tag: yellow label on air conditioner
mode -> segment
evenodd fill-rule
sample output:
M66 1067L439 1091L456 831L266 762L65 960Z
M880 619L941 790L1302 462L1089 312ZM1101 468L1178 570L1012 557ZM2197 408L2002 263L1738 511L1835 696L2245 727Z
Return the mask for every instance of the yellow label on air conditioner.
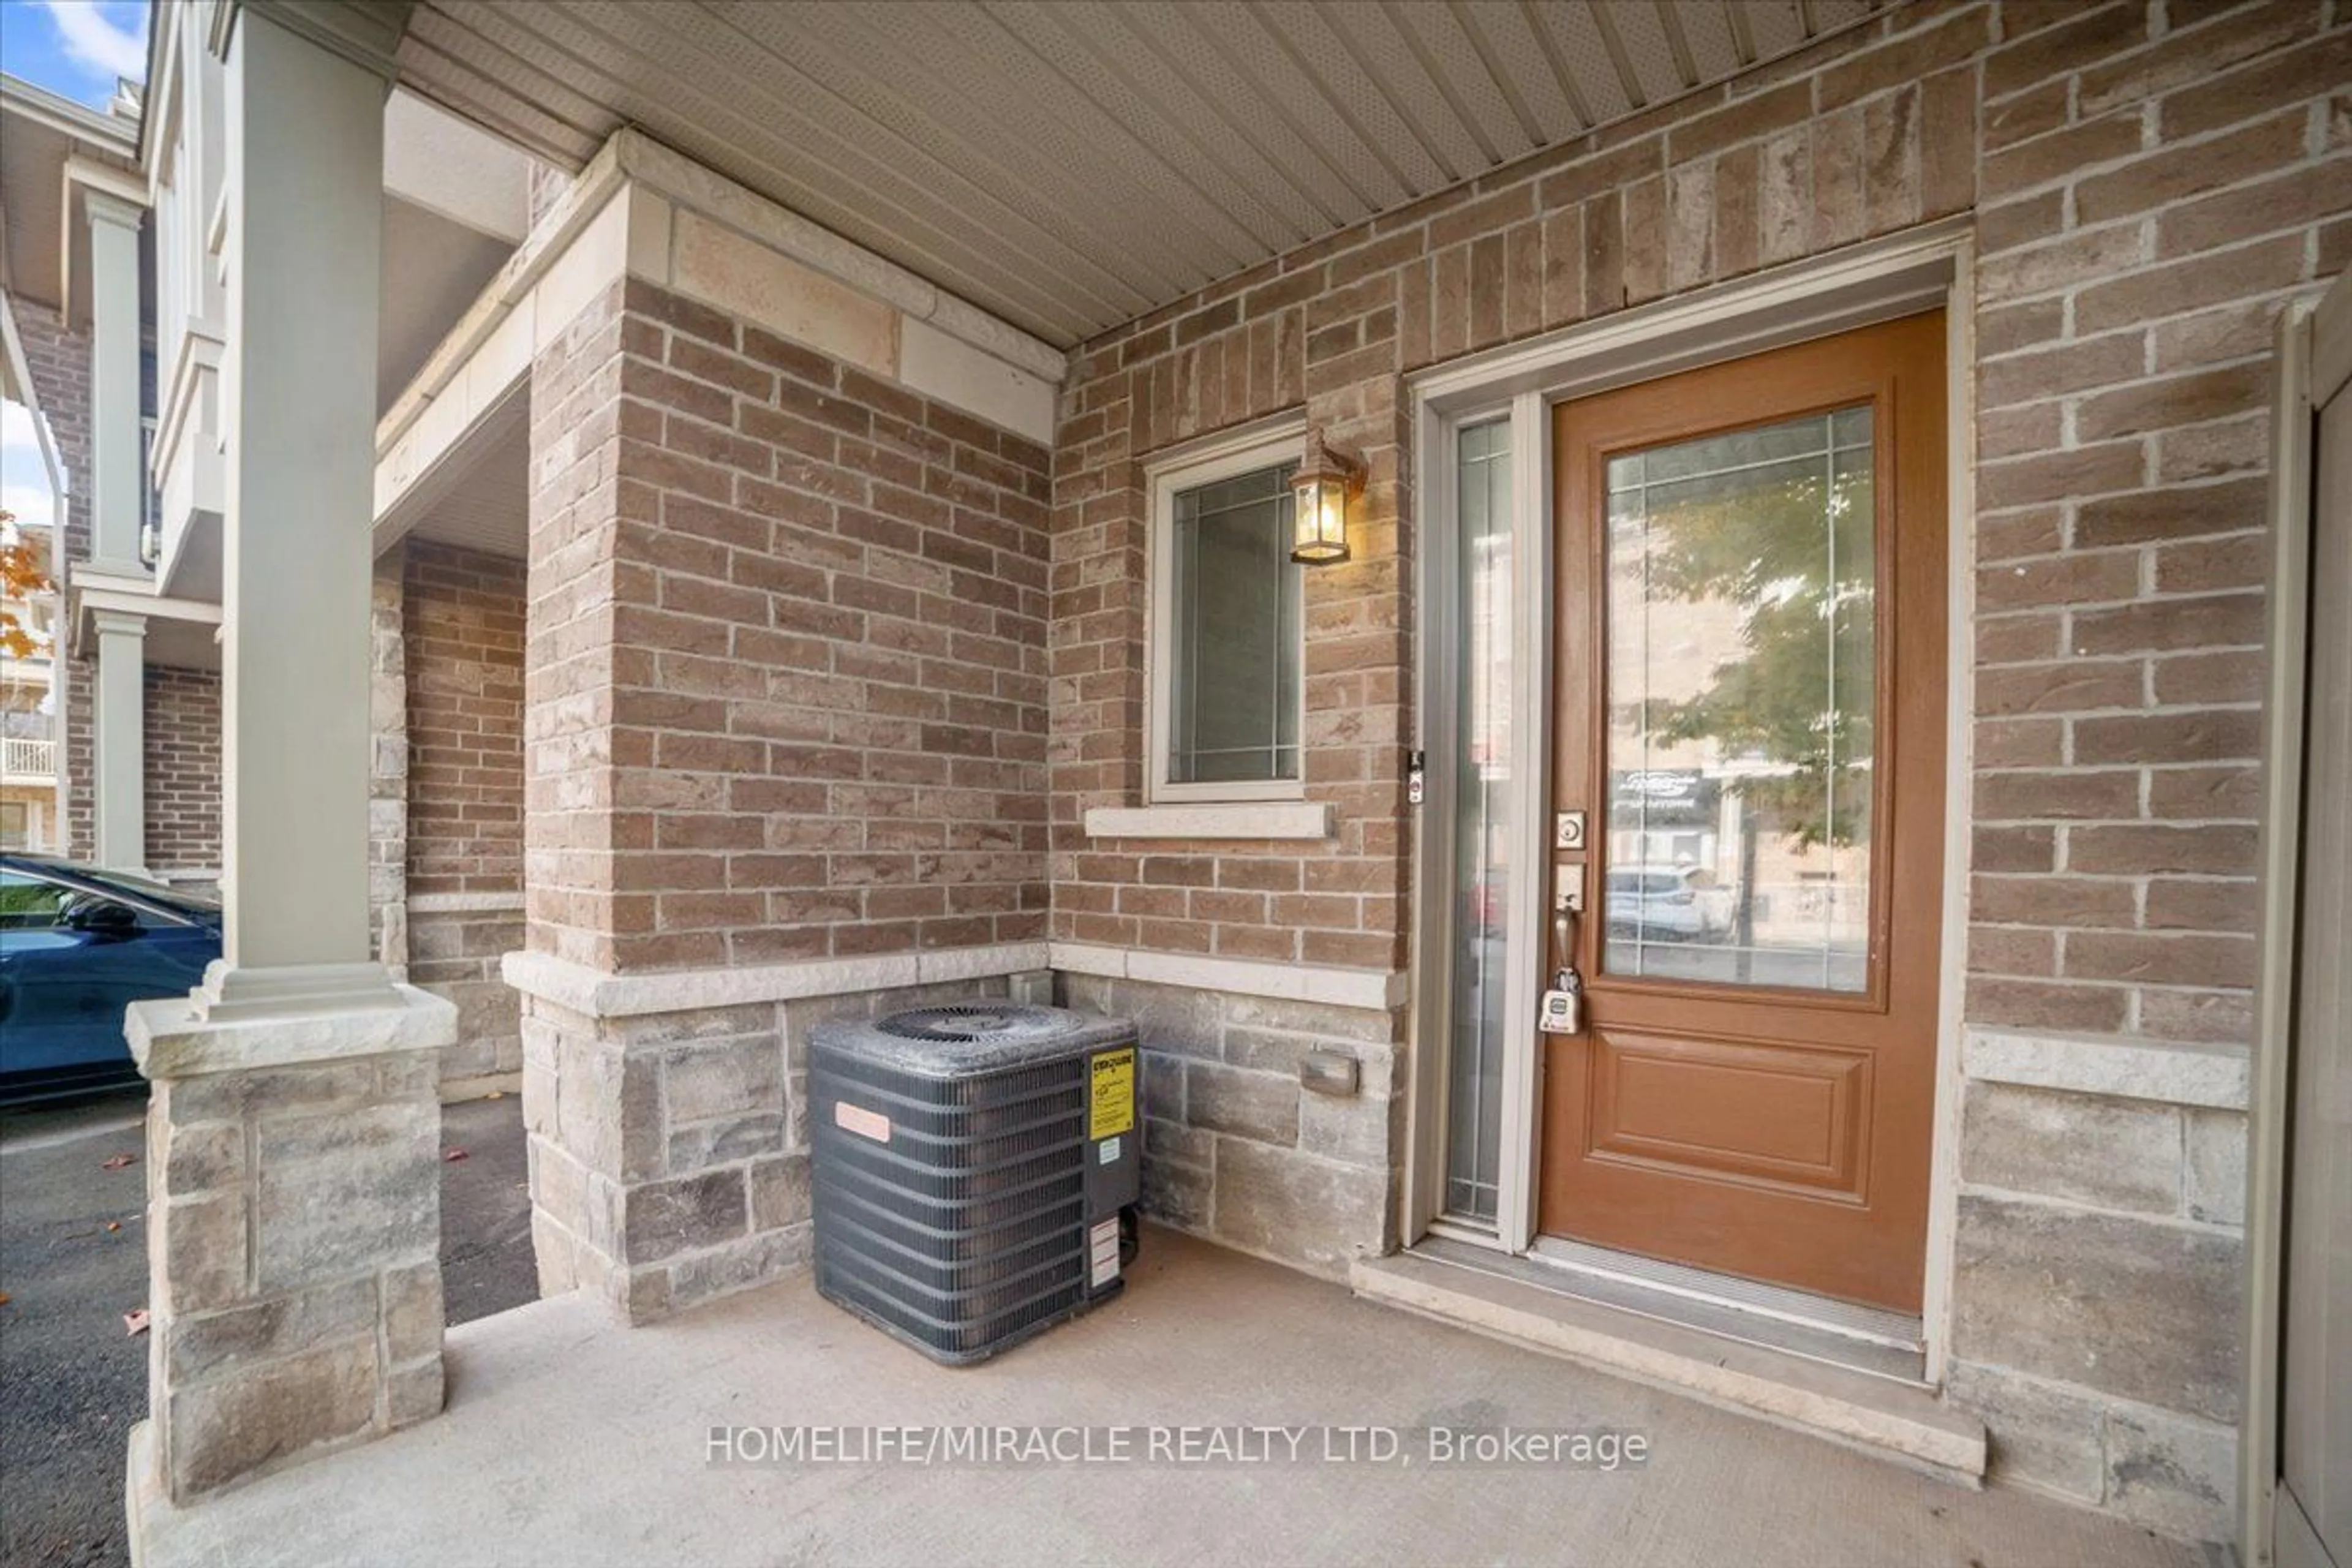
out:
M1091 1058L1090 1138L1097 1140L1121 1135L1134 1128L1136 1051L1133 1047L1097 1054Z

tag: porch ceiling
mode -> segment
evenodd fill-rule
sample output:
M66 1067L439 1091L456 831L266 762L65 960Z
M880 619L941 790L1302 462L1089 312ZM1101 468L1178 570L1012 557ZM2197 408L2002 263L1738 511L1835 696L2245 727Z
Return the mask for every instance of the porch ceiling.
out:
M1721 80L1865 16L1885 0L1269 0L773 5L764 0L688 0L651 7L604 0L424 0L402 47L404 81L574 168L626 122L1059 346L1068 347L1234 272L1643 108Z

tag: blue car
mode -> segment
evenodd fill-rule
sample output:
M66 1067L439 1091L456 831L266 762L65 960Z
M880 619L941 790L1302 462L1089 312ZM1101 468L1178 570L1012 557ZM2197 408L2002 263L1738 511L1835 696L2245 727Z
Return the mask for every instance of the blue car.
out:
M0 854L0 1103L15 1103L81 1093L140 1080L122 1030L125 1008L131 1002L185 994L200 983L207 965L221 954L221 910L217 901L140 879L33 855Z

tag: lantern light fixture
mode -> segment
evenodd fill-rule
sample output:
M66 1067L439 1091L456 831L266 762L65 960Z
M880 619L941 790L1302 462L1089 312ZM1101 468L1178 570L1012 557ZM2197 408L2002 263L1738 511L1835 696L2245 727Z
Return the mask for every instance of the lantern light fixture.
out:
M1354 454L1328 444L1320 426L1308 430L1299 468L1291 480L1295 502L1294 542L1289 559L1306 565L1329 565L1346 562L1351 557L1345 521L1349 500L1364 488L1364 467Z

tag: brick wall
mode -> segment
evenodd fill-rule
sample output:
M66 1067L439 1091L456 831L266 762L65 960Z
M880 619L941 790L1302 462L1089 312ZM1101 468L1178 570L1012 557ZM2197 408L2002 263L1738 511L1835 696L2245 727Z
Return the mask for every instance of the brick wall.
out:
M70 331L58 313L19 296L8 301L19 331L29 380L57 447L68 493L59 499L58 521L63 545L55 574L62 584L66 566L89 557L89 346L87 335ZM74 858L88 859L94 845L92 698L95 678L95 661L65 656L61 646L58 658L59 735L67 753L62 852Z
M1977 403L1976 600L1968 1016L1972 1034L2022 1033L2029 1051L2124 1050L2141 1040L2239 1048L2250 1039L2269 352L2277 314L2352 263L2352 15L2325 0L2189 4L1990 0L1905 6L1730 85L1695 94L1253 269L1085 345L1062 397L1053 510L1052 930L1056 938L1132 948L1393 968L1404 960L1412 521L1402 372L1955 214L1973 213ZM2156 1077L2125 1094L1970 1086L1951 1335L1953 1387L1989 1417L1996 1475L2118 1510L2168 1531L2220 1539L2230 1525L2243 1107L2182 1099ZM1121 842L1086 837L1087 807L1139 804L1144 777L1147 459L1178 441L1289 410L1364 450L1371 471L1348 566L1308 574L1306 793L1338 807L1339 835L1320 845ZM1285 1116L1235 1116L1284 1094L1282 1063L1176 1016L1145 1028L1156 1106L1149 1189L1164 1218L1229 1238L1263 1221L1266 1184L1345 1174ZM1291 1214L1296 1257L1334 1243L1311 1203ZM1374 1250L1384 1237L1366 1219L1343 1242Z
M1047 454L1032 443L635 279L592 305L532 367L533 479L527 704L530 947L609 972L838 957L1024 940L1044 932Z
M2028 49L1987 66L1981 205L1977 797L1969 1015L1988 1023L2234 1042L2249 1037L2263 619L2265 447L2272 328L2281 306L2352 259L2352 31L2317 32L2318 5L2258 3L2151 39L2151 16L2133 5L2068 18Z
M522 672L524 626L524 563L478 550L412 539L404 544L403 605L407 735L408 894L521 891L523 843Z
M1998 1023L2199 1039L2244 1039L2251 941L2264 414L2270 322L2352 257L2352 119L2347 118L2347 34L2316 0L2186 7L2010 2L1908 8L1733 84L1693 95L1243 274L1086 345L1065 393L1055 472L1054 934L1119 945L1385 966L1402 960L1402 783L1411 583L1401 491L1400 372L1979 205L1979 692L1971 1018ZM1307 793L1339 806L1339 836L1319 847L1171 847L1087 839L1083 811L1140 798L1144 706L1145 458L1178 440L1295 408L1364 450L1371 470L1351 564L1308 574Z
M379 574L378 597L396 606L399 632L379 628L379 659L400 671L400 698L382 702L384 721L400 717L405 793L400 937L407 978L458 1007L458 1040L440 1055L445 1099L519 1085L521 1059L520 997L499 976L501 955L522 946L524 562L482 551L411 538ZM397 572L396 591L383 580Z
M221 776L222 773L221 683L218 672L150 665L144 672L145 777L144 781L145 843L148 868L158 873L201 870L216 877L222 869Z

